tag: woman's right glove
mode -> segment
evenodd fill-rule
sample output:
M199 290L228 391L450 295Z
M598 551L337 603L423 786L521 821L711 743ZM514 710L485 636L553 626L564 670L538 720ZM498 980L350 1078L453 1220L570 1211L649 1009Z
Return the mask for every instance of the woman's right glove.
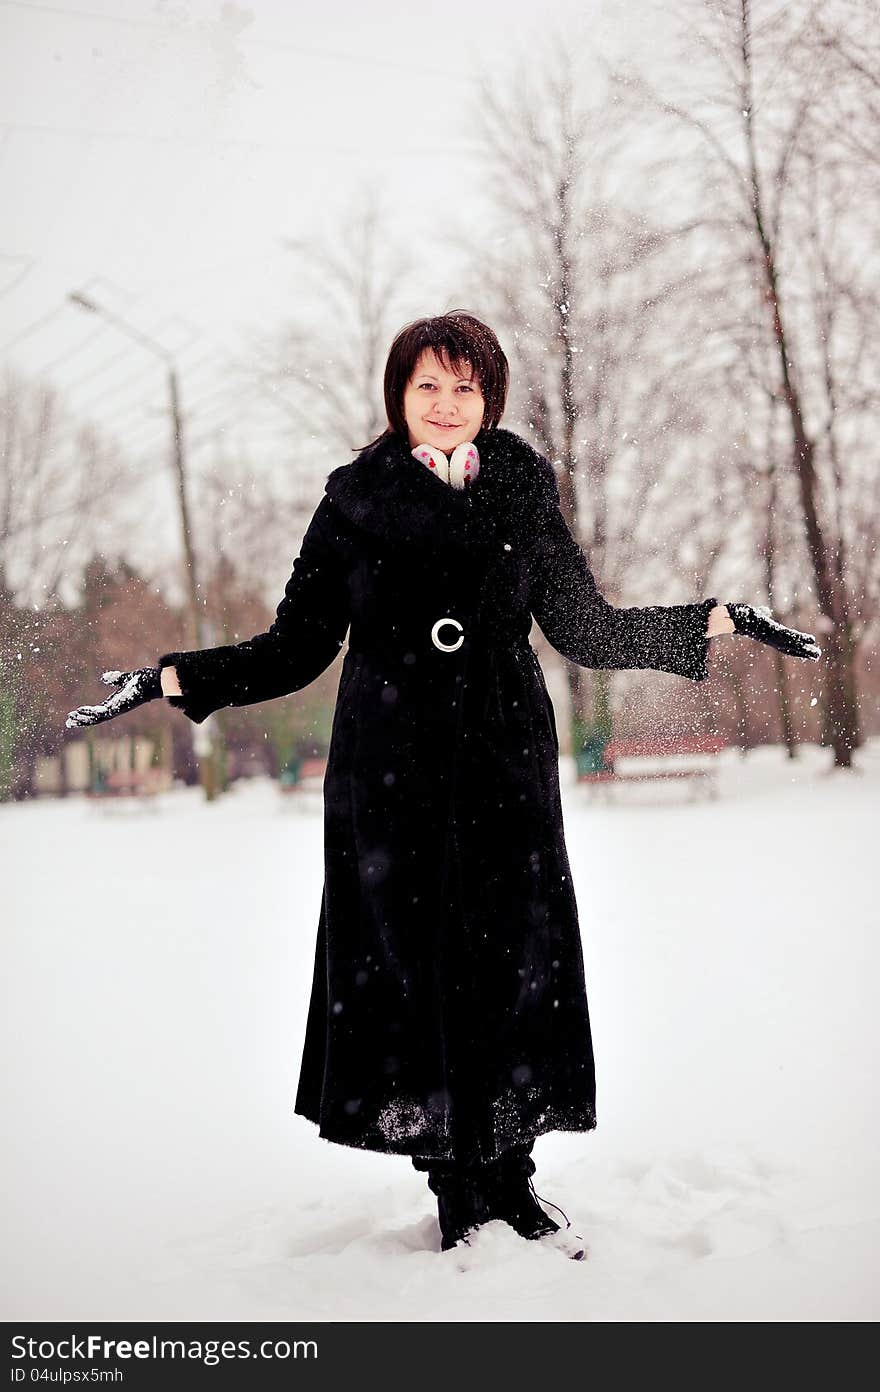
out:
M119 688L100 705L84 705L70 712L65 722L65 728L76 728L93 725L113 718L149 701L163 696L160 668L142 668L130 672L106 671L101 674L101 682Z

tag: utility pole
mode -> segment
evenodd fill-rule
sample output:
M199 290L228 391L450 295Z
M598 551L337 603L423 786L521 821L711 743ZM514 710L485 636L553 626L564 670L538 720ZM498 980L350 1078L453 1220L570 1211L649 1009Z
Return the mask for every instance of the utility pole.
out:
M167 369L172 431L172 458L177 489L178 505L187 583L187 641L192 650L208 647L207 628L200 602L196 558L187 495L184 435L178 378L173 356L163 347L80 292L69 292L68 299L79 307L100 317L146 349L161 358ZM202 723L191 727L194 754L198 766L200 782L208 802L217 796L217 753L216 749L217 723L212 714Z

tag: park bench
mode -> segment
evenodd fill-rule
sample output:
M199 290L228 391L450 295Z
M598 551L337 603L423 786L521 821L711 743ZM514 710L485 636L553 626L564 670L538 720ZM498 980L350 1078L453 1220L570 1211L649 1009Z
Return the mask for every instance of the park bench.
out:
M321 791L327 764L326 758L321 756L303 758L296 765L286 767L279 781L279 789L285 794L307 791Z
M697 796L701 794L713 798L718 796L718 756L728 745L728 741L721 735L682 735L678 736L612 739L604 748L604 763L609 766L601 770L578 772L578 783L608 790L622 783L680 780L688 783L688 791ZM690 762L676 766L673 761L686 756ZM629 766L622 769L617 766L621 760ZM632 768L629 761L634 761L637 766Z
M142 770L117 769L101 776L86 792L87 797L96 801L118 800L134 798L143 803L149 803L151 799L168 787L168 775L163 768L150 767Z

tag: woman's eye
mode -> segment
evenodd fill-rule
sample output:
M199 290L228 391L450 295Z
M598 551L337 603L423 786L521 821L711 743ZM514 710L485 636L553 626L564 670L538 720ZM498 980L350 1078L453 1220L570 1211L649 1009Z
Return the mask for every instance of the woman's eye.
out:
M419 385L419 389L426 388L430 389L436 384L425 382L420 384ZM474 388L469 384L460 384L466 392L473 392Z

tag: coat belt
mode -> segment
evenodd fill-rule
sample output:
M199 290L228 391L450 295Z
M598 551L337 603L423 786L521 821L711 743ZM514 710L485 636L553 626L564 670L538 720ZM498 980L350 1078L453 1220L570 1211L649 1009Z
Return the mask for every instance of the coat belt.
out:
M459 659L466 654L511 652L515 649L527 652L530 646L527 636L496 630L476 629L466 616L443 615L417 629L407 627L406 631L387 630L366 632L352 627L348 645L349 651L369 657L398 661L407 665L420 658L429 657L438 661Z

